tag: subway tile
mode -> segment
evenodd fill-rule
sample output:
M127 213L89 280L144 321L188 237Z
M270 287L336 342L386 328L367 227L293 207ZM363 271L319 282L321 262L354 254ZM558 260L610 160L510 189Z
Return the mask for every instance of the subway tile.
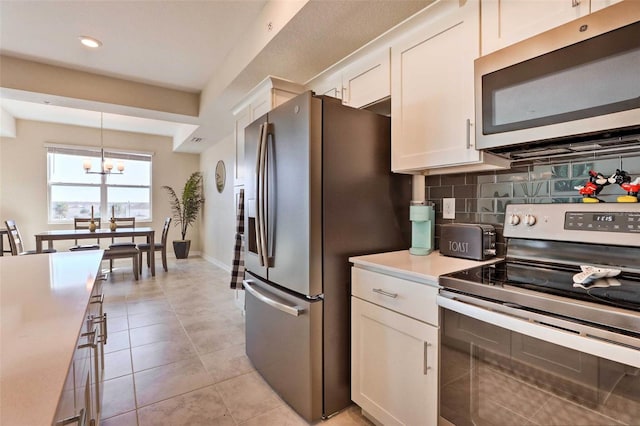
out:
M429 187L429 199L434 199L451 198L453 195L453 187L449 185L445 186Z
M491 213L495 212L495 199L489 198L485 198L487 199L478 199L477 202L477 212L486 212Z
M557 165L537 165L533 166L530 175L530 180L545 180L555 178L569 178L569 164L559 164Z
M620 158L612 158L610 159L599 159L586 162L572 163L572 177L588 177L590 169L600 173L606 176L609 176L615 172L615 170L620 168Z
M512 196L512 184L509 182L504 182L502 183L494 183L496 184L488 183L480 184L480 194L481 198L507 198Z
M549 185L548 181L537 181L533 182L514 182L513 187L514 197L530 197L545 196L549 194Z
M477 212L478 210L478 199L466 199L466 212Z
M506 209L506 205L511 204L510 200L502 199L496 199L496 204L495 211L498 213L504 213Z
M453 174L449 175L442 175L441 178L441 185L465 185L466 183L466 175L464 174Z
M495 183L496 181L496 176L494 172L490 172L492 173L486 173L478 174L477 177L477 182L478 184L489 183Z
M529 167L516 167L508 170L509 171L504 171L496 172L496 182L506 182L529 181Z
M456 198L473 198L477 197L477 185L456 185L453 189L453 196Z
M455 211L458 212L465 212L466 210L466 200L462 198L456 198L455 201Z
M575 188L579 186L584 186L588 181L588 179L584 180L580 179L564 179L562 180L556 180L552 181L550 194L554 196L557 195L579 195L579 190Z
M635 177L634 175L640 175L640 156L634 156L632 157L623 157L621 161L622 165L621 166L622 170L623 170Z
M504 222L504 214L481 214L480 218L480 222L484 223L493 224L503 224Z
M430 175L425 177L425 185L429 187L434 186L440 186L441 184L441 175Z

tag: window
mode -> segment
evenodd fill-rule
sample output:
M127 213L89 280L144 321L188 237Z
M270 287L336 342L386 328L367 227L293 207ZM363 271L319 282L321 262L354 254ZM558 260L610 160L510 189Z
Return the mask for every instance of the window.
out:
M100 149L95 148L56 146L52 145L47 147L48 191L48 215L50 223L70 222L74 217L89 217L93 206L95 217L111 218L112 209L118 217L135 217L140 220L151 220L151 182L152 154L105 150L104 155L105 159L111 159L114 164L123 163L125 167L124 174L86 174L83 168L83 163L88 160L92 162L94 172L99 170L101 159Z

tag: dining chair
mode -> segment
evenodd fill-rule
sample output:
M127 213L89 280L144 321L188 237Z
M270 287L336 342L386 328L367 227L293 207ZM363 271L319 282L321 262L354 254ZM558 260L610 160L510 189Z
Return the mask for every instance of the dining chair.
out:
M120 255L123 257L129 257L133 255L134 251L137 256L138 250L136 246L135 237L131 237L131 241L116 241L116 237L112 237L112 242L107 250L103 259L109 258L110 262L110 266L109 270L113 271L113 260L115 256ZM117 228L135 228L135 217L116 217L114 218ZM129 255L126 251L118 252L120 253L111 252L111 254L107 254L107 251L112 250L129 250ZM135 259L136 267L138 259ZM137 275L137 268L136 273Z
M104 249L103 260L109 260L110 264L109 268L110 272L113 270L113 260L121 258L131 258L133 265L133 272L135 280L139 280L139 264L140 252L137 247L133 246L117 246L112 248Z
M119 217L114 218L117 228L135 228L135 217ZM116 242L116 238L112 236L112 243L109 247L136 247L135 241L135 237L131 237L131 242L126 241Z
M96 218L92 219L88 217L74 217L74 229L77 230L85 229L89 229L91 221L93 220L95 225L99 229L101 225L101 218ZM101 248L99 238L96 244L78 244L78 240L76 238L75 245L69 248L70 251L92 250L96 250Z
M25 250L20 232L14 220L6 220L5 225L8 232L9 242L11 250L11 255L22 255L37 254L36 250ZM56 250L52 248L50 249L43 249L42 253L56 253Z
M136 246L140 250L139 259L139 270L142 274L142 261L143 253L147 252L147 266L150 267L150 256L155 255L155 251L161 251L162 257L162 264L165 271L168 272L166 253L167 244L166 243L169 229L171 222L171 217L167 217L164 222L161 239L161 243L155 242L154 247L154 253L151 253L150 247L150 243L141 243Z

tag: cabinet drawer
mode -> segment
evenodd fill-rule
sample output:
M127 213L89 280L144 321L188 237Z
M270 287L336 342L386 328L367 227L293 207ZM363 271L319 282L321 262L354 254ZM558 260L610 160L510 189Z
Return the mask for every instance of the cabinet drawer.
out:
M433 325L438 326L438 311L436 300L438 289L430 286L358 268L352 268L352 295L375 304L382 306L408 316Z

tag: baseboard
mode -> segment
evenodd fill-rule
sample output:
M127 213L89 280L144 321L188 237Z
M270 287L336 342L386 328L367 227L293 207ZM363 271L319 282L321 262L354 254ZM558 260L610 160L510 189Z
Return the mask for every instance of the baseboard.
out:
M204 255L201 257L216 266L230 273L231 271L231 266L220 261L219 260L212 257L210 256Z

